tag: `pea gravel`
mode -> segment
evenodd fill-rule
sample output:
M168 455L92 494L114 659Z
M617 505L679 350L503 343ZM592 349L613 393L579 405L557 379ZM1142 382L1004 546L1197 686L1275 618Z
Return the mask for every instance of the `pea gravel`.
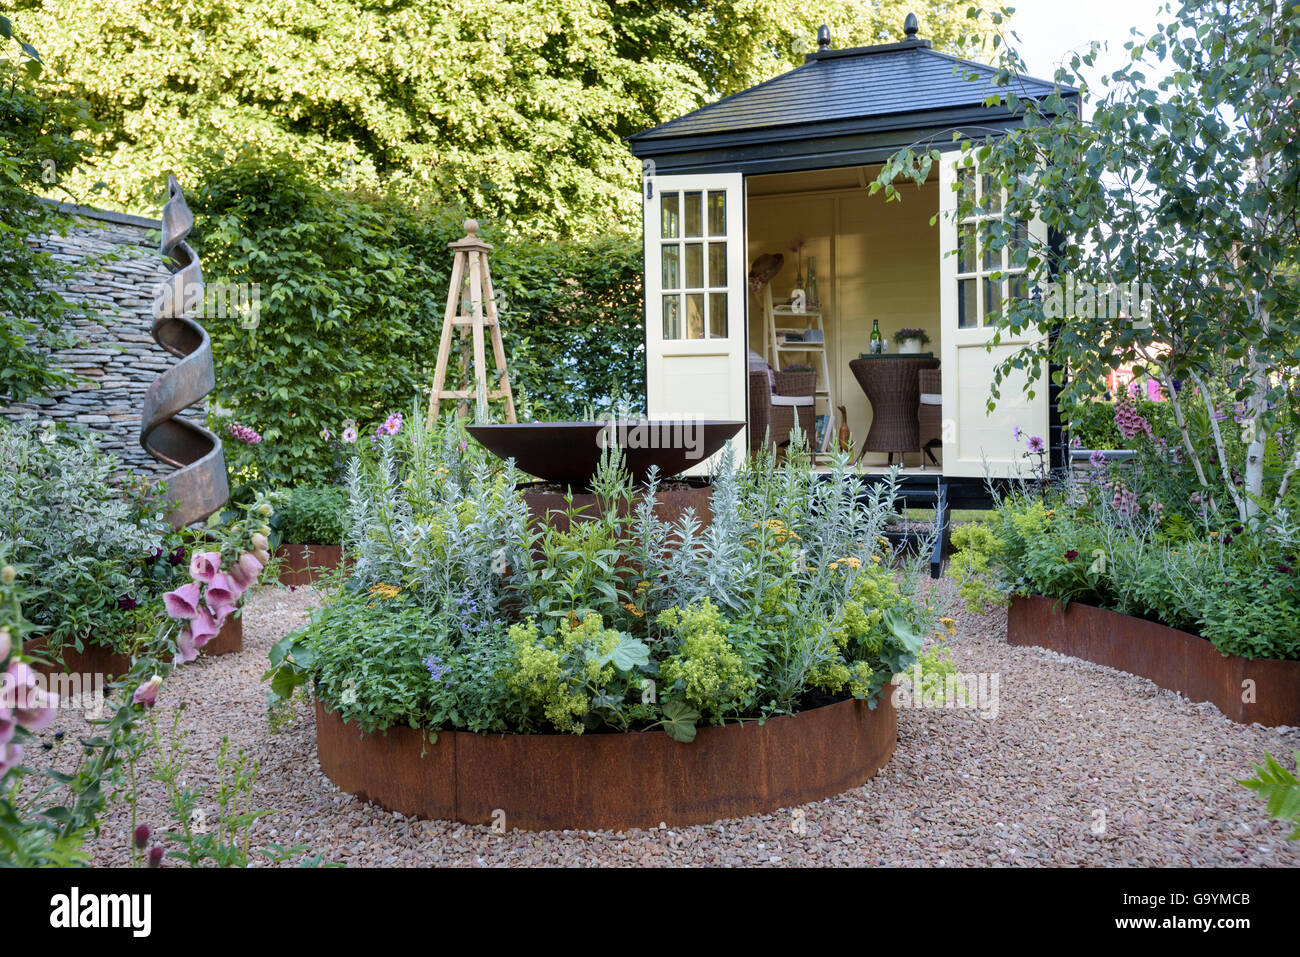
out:
M955 614L957 633L949 642L958 670L999 675L998 713L988 720L976 708L902 709L896 754L878 776L859 789L801 808L695 827L606 832L491 833L490 827L412 820L371 807L337 790L318 768L311 708L303 703L288 726L273 734L268 727L262 676L271 644L303 621L320 599L311 588L263 587L246 603L243 653L187 665L166 682L154 714L163 724L183 702L182 726L192 730L189 786L212 782L222 735L261 762L252 806L278 812L255 825L253 844L305 845L326 859L352 866L727 865L1297 866L1300 843L1285 840L1290 828L1267 819L1255 794L1236 784L1267 751L1283 759L1300 746L1300 730L1234 725L1208 704L1194 704L1137 677L1039 649L1010 647L1005 641L1005 613L976 616L955 610L946 582L938 583L932 597ZM119 801L88 846L96 866L122 865L129 860L130 811ZM33 748L33 759L66 764L68 744L86 729L80 715L68 711L41 737L52 742L56 729L70 733L48 753ZM159 785L142 784L138 820L164 830L170 821Z

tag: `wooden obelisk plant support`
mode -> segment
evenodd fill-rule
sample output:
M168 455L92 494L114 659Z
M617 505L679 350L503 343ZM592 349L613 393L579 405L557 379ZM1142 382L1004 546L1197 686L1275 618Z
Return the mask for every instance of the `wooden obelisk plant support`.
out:
M517 422L487 254L493 247L478 237L478 223L471 219L465 222L466 237L448 244L454 253L447 305L428 411L428 424L431 428L438 420L442 399L457 399L460 415L465 416L469 398L484 404L491 399L504 399L507 423ZM446 380L454 330L462 337L472 336L474 388L448 389ZM489 390L485 354L485 335L490 335L498 383L496 388Z

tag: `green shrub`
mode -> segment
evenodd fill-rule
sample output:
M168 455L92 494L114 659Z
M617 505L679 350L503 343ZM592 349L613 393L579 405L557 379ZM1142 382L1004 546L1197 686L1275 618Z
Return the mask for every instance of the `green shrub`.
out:
M275 510L269 524L278 537L278 543L337 545L342 544L344 519L347 506L347 492L340 486L302 485L272 497Z
M83 136L94 127L84 103L66 100L40 79L41 65L30 45L22 49L8 19L0 17L0 188L0 399L11 404L68 385L76 378L51 355L78 342L71 328L74 319L85 317L88 311L67 301L59 291L75 274L75 268L31 244L28 238L53 233L66 234L72 218L37 198L81 165L91 150Z
M124 650L137 627L157 615L162 593L177 583L177 566L183 573L185 556L181 538L164 519L166 508L157 490L118 477L120 462L99 449L94 439L83 430L43 429L29 420L15 425L0 421L0 501L7 503L0 524L0 547L17 566L30 568L42 588L27 601L26 613L54 647L69 642L81 649L86 642Z
M210 169L191 199L198 220L194 236L207 280L259 285L260 322L249 330L234 319L210 319L217 378L216 399L232 420L257 430L262 441L249 445L227 440L227 455L236 478L261 484L331 483L338 479L338 438L346 422L355 419L364 442L392 410L409 408L413 395L426 402L438 351L452 259L447 243L464 235L460 210L419 208L397 198L333 191L312 181L299 163L285 157L245 152ZM644 386L640 239L616 236L593 240L550 243L499 242L489 256L520 418L579 419L588 405L609 408L621 394L641 395ZM460 368L460 336L449 368ZM481 234L490 241L497 233L487 222Z

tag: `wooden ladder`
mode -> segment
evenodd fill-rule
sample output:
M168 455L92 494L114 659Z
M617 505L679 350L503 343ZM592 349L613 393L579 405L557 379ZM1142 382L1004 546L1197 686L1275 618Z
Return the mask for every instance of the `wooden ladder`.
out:
M437 422L442 399L457 399L459 416L466 417L468 399L505 399L506 422L513 423L517 421L487 254L493 247L478 238L478 223L470 218L465 223L466 237L448 244L454 254L447 304L429 405L427 423L430 428ZM472 334L474 389L445 389L454 329L463 338ZM485 330L489 330L498 382L498 388L488 390L485 348ZM469 363L462 352L461 375L463 380ZM469 313L464 314L468 299Z

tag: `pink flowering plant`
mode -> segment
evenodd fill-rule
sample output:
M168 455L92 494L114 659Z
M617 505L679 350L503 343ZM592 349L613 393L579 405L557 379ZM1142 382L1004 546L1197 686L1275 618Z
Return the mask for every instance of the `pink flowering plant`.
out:
M190 552L188 567L189 580L162 596L166 615L176 626L175 644L176 650L175 663L181 664L196 660L201 649L213 639L232 615L237 614L244 595L258 580L271 560L269 536L272 530L268 522L274 511L268 503L262 502L245 509L241 520L200 540Z

